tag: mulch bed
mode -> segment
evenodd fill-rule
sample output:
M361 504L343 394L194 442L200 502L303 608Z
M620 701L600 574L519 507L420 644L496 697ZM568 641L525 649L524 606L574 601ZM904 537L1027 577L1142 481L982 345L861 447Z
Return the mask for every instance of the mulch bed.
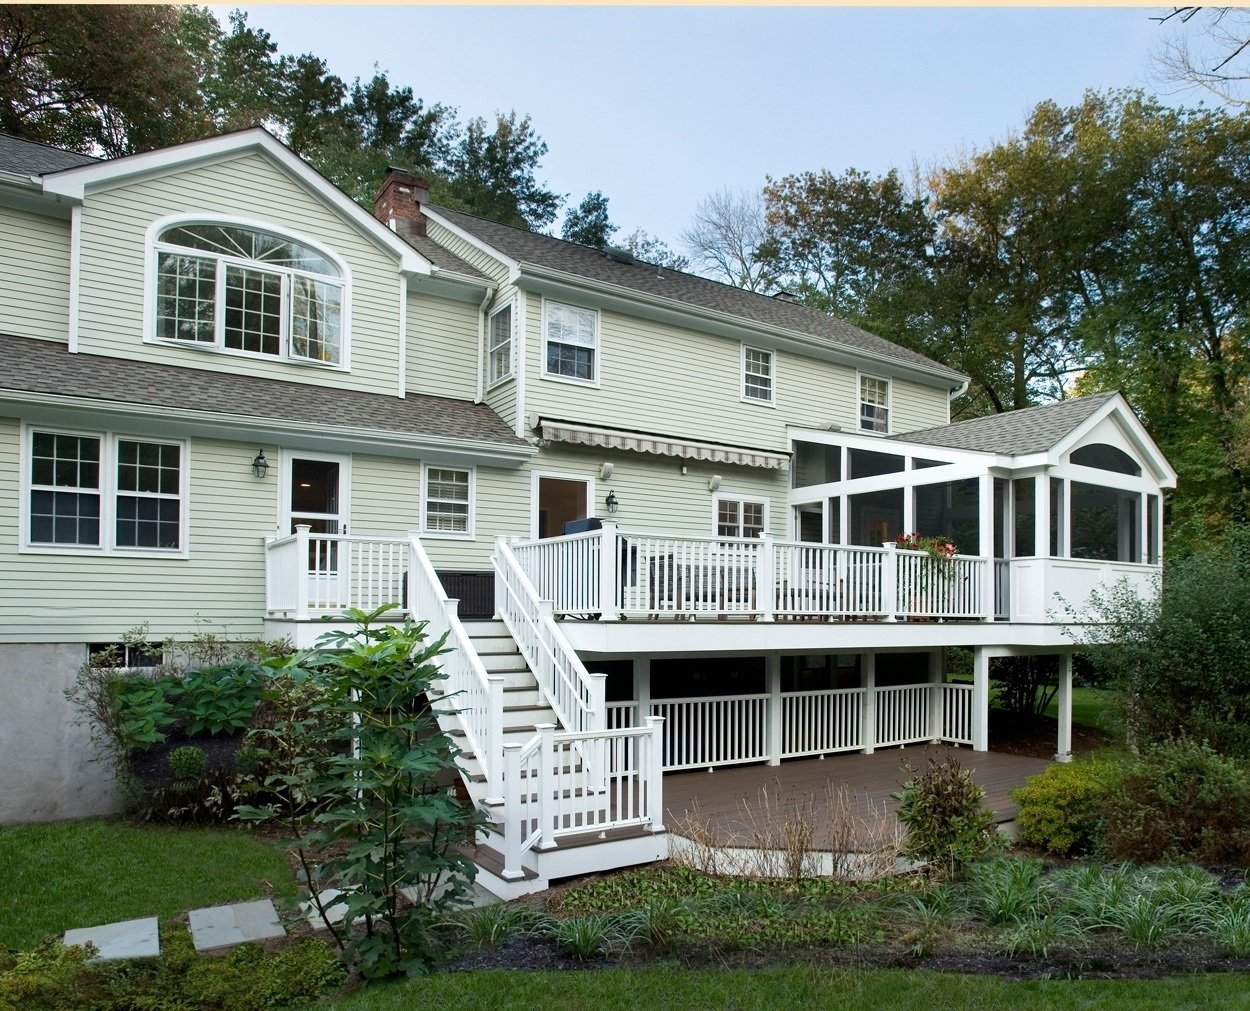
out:
M1058 724L1055 718L1047 716L1022 715L992 708L989 713L989 749L994 752L1050 759L1056 754ZM1072 748L1074 754L1082 754L1113 744L1115 737L1106 731L1078 724L1072 724Z

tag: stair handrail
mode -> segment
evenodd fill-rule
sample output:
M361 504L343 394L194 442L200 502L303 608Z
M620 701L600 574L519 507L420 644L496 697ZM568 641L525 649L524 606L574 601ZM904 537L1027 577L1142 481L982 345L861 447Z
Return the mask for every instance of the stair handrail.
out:
M455 716L463 729L467 745L464 750L473 752L486 778L488 800L501 798L503 793L503 718L505 677L489 675L457 614L458 600L448 597L417 534L409 532L408 608L415 620L426 620L431 638L436 639L446 633L448 651L440 659L446 687L445 697L453 698L453 707L439 714Z
M589 672L555 621L552 602L542 599L505 538L497 537L491 561L496 573L496 608L534 675L540 690L565 729L575 732L594 732L606 730L606 676Z

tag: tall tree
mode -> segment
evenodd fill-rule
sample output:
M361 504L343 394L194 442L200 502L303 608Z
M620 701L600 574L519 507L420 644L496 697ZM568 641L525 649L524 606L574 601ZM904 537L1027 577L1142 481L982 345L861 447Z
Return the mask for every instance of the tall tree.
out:
M734 191L723 189L708 196L697 204L691 225L681 234L681 241L690 252L695 268L709 277L751 291L765 293L773 287L773 276L768 264L760 257L760 249L767 237L764 199L758 191Z
M649 234L639 226L621 240L621 245L639 260L672 270L685 271L690 266L687 258L673 251L663 240Z
M493 129L482 117L471 119L448 161L448 194L457 206L466 211L519 227L540 229L553 222L563 198L542 186L535 178L539 163L547 151L547 145L536 132L528 115L520 117L513 111L506 116L497 112Z
M594 191L587 194L578 206L567 211L560 234L563 239L602 249L608 245L611 237L618 229L609 219L608 200L600 191Z

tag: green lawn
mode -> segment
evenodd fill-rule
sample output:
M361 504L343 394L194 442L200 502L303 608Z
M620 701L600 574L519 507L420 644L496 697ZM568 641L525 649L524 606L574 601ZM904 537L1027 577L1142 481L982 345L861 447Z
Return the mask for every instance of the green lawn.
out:
M1246 1006L1250 978L1243 974L1189 976L1137 981L1072 981L1008 982L995 977L940 974L918 970L850 970L814 967L755 971L658 969L578 972L527 972L505 971L441 974L407 983L374 986L332 1003L339 1011L385 1011L423 1007L445 1007L465 1011L503 1011L507 1009L588 1008L628 1011L647 1006L674 1008L822 1008L931 1011L935 1008L1010 1009L1022 1008L1135 1010L1140 1011Z
M13 950L28 947L46 936L70 929L150 915L166 916L202 906L265 896L267 883L277 895L293 895L295 888L287 863L278 848L239 829L176 828L148 825L134 826L118 820L97 820L0 827L0 881L4 883L5 899L0 905L0 942Z
M1104 715L1111 705L1116 693L1106 689L1075 687L1073 691L1072 711L1073 715L1073 723L1104 730L1111 730ZM1046 709L1046 715L1057 719L1057 699Z

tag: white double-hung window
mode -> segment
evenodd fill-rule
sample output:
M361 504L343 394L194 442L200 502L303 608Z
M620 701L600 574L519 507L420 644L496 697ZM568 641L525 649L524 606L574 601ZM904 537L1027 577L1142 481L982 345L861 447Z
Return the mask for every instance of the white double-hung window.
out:
M859 427L861 431L886 434L889 430L889 399L890 387L889 380L863 375L860 378L860 412Z
M333 258L300 241L273 232L237 224L192 222L171 225L160 230L154 240L155 277L153 338L207 349L261 356L303 363L343 366L347 365L346 270Z
M551 377L559 377L590 383L598 382L598 313L594 310L548 301L545 305L543 375Z
M488 385L493 385L512 377L513 371L512 338L513 334L512 313L512 304L510 303L494 313L490 318L488 330Z
M743 344L742 355L742 399L749 401L771 404L774 399L774 357L771 351L750 347Z
M426 535L456 537L473 537L473 503L474 491L473 470L427 465L423 470L422 505L422 527Z
M27 432L25 545L31 549L129 551L177 554L185 550L186 490L185 443L116 436L32 429Z

